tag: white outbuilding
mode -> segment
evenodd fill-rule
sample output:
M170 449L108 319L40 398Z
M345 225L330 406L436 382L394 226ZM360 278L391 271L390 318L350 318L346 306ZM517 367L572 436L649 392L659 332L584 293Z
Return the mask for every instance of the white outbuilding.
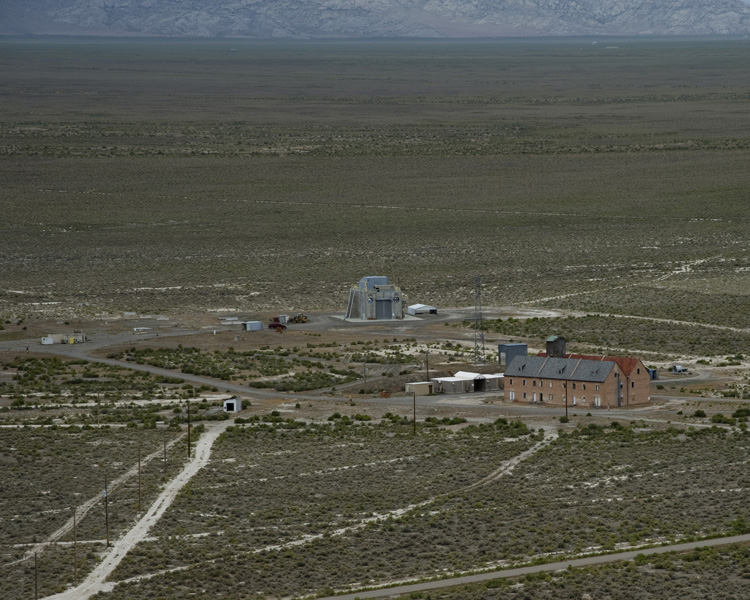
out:
M414 304L407 307L407 313L412 316L427 315L431 314L436 315L437 313L437 309L436 307L424 304Z
M435 393L457 394L464 393L493 391L503 389L504 385L504 374L483 374L471 372L459 371L454 376L448 377L439 377L432 380L435 384Z
M236 397L232 397L225 400L223 404L224 412L240 412L242 409L242 403L240 398Z

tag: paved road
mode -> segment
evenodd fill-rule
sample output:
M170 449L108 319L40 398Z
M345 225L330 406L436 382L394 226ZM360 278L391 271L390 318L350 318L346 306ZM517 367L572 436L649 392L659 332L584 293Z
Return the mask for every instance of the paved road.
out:
M745 543L750 542L750 534L735 536L628 551L612 554L575 559L539 565L533 565L529 566L458 577L436 581L402 585L383 589L364 591L322 598L321 600L353 600L357 599L398 597L416 592L421 592L502 578L509 578L544 572L554 572L572 568L584 567L634 559L639 554L648 555L661 554L669 552L684 552L698 548L719 546L737 543Z

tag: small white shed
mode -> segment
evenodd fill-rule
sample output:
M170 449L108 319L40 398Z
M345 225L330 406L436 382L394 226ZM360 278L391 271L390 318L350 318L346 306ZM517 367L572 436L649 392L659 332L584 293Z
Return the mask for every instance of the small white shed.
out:
M242 322L242 326L243 330L248 331L260 331L264 329L263 322L259 321L248 321L246 322Z
M408 314L413 316L433 314L437 314L437 308L433 306L422 304L416 304L408 306L407 311Z
M433 378L436 387L435 391L439 393L454 394L459 393L482 392L504 389L504 374L483 374L471 372L459 371L452 377Z
M236 397L231 398L227 399L223 402L224 412L238 412L242 410L242 403L240 398Z

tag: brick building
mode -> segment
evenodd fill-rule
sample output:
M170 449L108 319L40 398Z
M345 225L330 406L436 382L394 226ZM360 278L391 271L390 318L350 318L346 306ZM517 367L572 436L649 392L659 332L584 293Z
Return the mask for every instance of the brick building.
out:
M506 398L516 401L564 406L599 407L624 407L648 403L650 399L650 378L648 370L640 359L624 357L601 357L569 354L564 357L537 356L533 357L516 357L508 367L505 373Z

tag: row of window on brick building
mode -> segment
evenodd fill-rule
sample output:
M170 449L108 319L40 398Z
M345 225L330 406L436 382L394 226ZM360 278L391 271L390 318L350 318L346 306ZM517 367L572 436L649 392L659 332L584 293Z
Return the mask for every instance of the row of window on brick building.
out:
M535 379L531 381L531 385L536 388L538 380L538 387L544 387L544 381ZM577 383L575 382L571 382L573 391L576 389ZM586 389L586 383L581 384L581 388L584 392ZM525 386L527 385L527 379L522 379L522 385ZM599 384L595 384L595 391L599 391ZM567 388L567 382L563 382L562 385L563 388ZM552 388L553 386L553 381L549 381L549 387ZM513 380L511 377L508 384L513 385Z

